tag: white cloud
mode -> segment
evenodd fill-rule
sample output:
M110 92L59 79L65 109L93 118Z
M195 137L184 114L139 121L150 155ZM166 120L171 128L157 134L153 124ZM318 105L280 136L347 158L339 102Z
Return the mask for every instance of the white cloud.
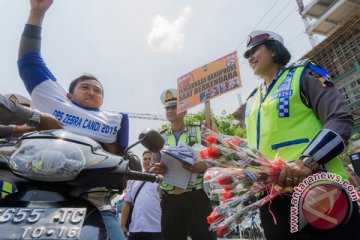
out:
M156 51L163 52L177 53L183 50L185 38L184 30L187 22L190 16L191 11L191 7L187 7L183 9L179 17L172 23L167 19L159 15L156 16L153 25L153 27L148 36L147 42L150 47Z

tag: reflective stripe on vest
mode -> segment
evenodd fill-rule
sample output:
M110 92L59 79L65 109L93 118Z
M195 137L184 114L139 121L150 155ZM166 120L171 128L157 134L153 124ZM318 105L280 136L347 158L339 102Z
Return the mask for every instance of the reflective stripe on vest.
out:
M192 144L197 143L201 144L201 130L199 126L186 126L186 131L185 131L181 134L179 138L178 143L185 143L189 145L194 145ZM163 136L165 143L165 145L173 147L177 146L177 143L174 135L167 132L163 135ZM188 189L192 189L203 183L203 176L199 174L195 182L195 185L190 185L186 188ZM174 186L170 184L162 183L161 185L160 183L160 188L165 191L171 191L175 189L175 186Z
M293 161L298 159L303 151L314 138L321 129L323 125L314 113L312 109L303 104L301 97L301 88L300 83L302 75L306 67L302 66L290 70L288 69L282 73L272 88L262 100L261 91L260 87L255 94L251 108L246 117L246 125L248 141L251 146L256 148L269 159L273 159L277 156L287 161ZM327 171L336 173L346 179L347 177L340 159L337 157L325 164Z

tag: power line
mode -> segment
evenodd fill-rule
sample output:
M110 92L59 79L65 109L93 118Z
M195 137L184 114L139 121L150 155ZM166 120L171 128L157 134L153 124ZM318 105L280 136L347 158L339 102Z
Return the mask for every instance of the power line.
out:
M302 56L305 51L303 50L306 50L307 46L303 46L303 47L298 49L293 56L295 57L295 55L297 59L298 58L302 57ZM299 54L300 54L302 55L298 57Z
M300 38L301 34L304 34L304 32L301 32L295 36L292 40L290 40L288 45L287 46L289 49L296 44L293 44L298 41L300 40L298 39L303 40Z
M256 24L253 28L254 29L256 29L260 23L267 15L275 6L280 0L277 0L272 6L262 17ZM244 42L247 38L245 37L240 43L236 49L238 49Z
M290 11L288 15L273 29L275 30L289 17L296 8L296 6L294 9Z
M265 29L269 29L267 28L279 17L281 12L283 12L286 7L291 3L291 1L287 1L289 2L280 10L279 15L278 13L274 19L273 17L273 19L265 28Z
M217 101L212 107L214 110L224 106L228 104L231 99L233 99L233 94L228 93L228 96L224 97L221 101ZM265 31L272 23L274 23L277 18L281 15L280 13L284 11L289 5L291 2L290 0L281 10L277 16L271 20L271 22L265 27ZM287 18L293 13L296 8L296 5L280 22L274 29L275 30L284 23ZM255 29L267 15L276 5L279 1L280 0L277 0L272 6L263 16L257 23L254 28ZM290 41L288 46L292 46L300 40L298 39L302 40L299 38L303 32L300 32L300 33L296 35L297 36ZM293 55L297 57L297 55L305 50L306 46L303 46L300 50L298 47ZM243 44L246 39L245 37L240 43L237 49L240 48L241 44ZM246 60L244 59L240 62L240 66L244 64ZM235 91L232 93L236 93Z
M269 10L265 13L255 25L253 28L254 29L256 29L259 25L265 18L270 12L278 3L281 0L276 0L272 5ZM228 95L225 100L225 97L220 103L220 101L215 104L215 106L212 106L212 109L217 109L217 106L222 105L220 106L224 106L225 105L221 103L223 103L227 104L233 96L231 95L233 94L228 94ZM242 44L244 43L247 38L248 37L246 37L242 39L242 40L239 44L236 49L239 49ZM245 60L241 60L243 61L239 64L241 65L245 63Z
M211 108L215 109L228 105L229 101L233 98L233 94L227 94L229 95L220 102L218 102ZM276 16L276 17L272 19L270 23L265 27L265 30L267 30L269 26L273 23L274 23L277 18L281 15L280 13L284 11L289 5L292 1L288 1L288 2L280 11ZM274 29L275 30L284 23L287 18L293 13L296 8L296 5L295 8L291 9L289 13L278 23ZM276 5L279 1L280 0L277 0L272 6L263 16L257 23L254 28L255 29L266 16ZM289 40L289 45L290 45L294 44L294 42L298 41L299 37L302 33L303 32L298 33L295 38L290 41ZM299 50L292 56L296 56L306 48L304 47ZM245 37L241 42L237 48L237 49L243 44L246 39ZM240 66L244 64L246 60L244 59L240 62Z

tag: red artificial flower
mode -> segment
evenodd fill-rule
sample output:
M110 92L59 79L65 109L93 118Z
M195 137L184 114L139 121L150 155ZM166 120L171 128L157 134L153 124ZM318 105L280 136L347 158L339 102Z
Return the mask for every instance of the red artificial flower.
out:
M214 135L210 134L206 137L206 141L211 144L213 144L217 143L217 137Z
M207 174L207 171L204 176L204 180L207 181L211 180L212 177L211 174Z
M221 156L221 151L218 149L214 147L208 147L207 150L207 154L210 158L217 159Z
M204 149L203 149L199 151L199 155L200 159L207 159L208 158L207 155L207 148L206 148Z
M219 185L229 185L233 183L233 180L231 176L221 175L218 178L217 176L217 181Z
M225 189L222 194L222 201L226 201L230 199L234 196L234 192L230 189Z
M227 226L221 226L219 227L218 227L217 231L217 235L221 237L225 235L229 232L229 230Z
M222 217L215 209L207 218L207 222L210 224L214 223L215 222L221 218Z
M286 164L285 161L279 158L275 158L275 160L271 162L271 164L273 167L273 168L277 169L281 169L285 167Z
M242 142L242 139L238 137L234 137L234 139L232 141L233 144L237 146L240 146Z

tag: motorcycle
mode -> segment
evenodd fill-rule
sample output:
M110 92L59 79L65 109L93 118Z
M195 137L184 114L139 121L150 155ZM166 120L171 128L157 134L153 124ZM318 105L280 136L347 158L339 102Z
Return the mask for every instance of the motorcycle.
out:
M47 240L54 239L88 240L95 239L107 239L107 233L99 210L81 196L92 188L105 186L109 189L116 189L120 194L126 186L126 182L131 179L154 182L161 182L161 176L139 172L130 168L139 168L139 161L128 150L139 143L153 152L159 152L164 143L163 139L156 131L148 129L141 133L138 141L127 148L123 157L111 154L103 150L100 144L87 137L76 135L64 130L53 130L31 133L22 137L14 143L0 144L0 175L2 179L11 183L16 186L17 192L8 195L0 201L0 239L43 239Z

